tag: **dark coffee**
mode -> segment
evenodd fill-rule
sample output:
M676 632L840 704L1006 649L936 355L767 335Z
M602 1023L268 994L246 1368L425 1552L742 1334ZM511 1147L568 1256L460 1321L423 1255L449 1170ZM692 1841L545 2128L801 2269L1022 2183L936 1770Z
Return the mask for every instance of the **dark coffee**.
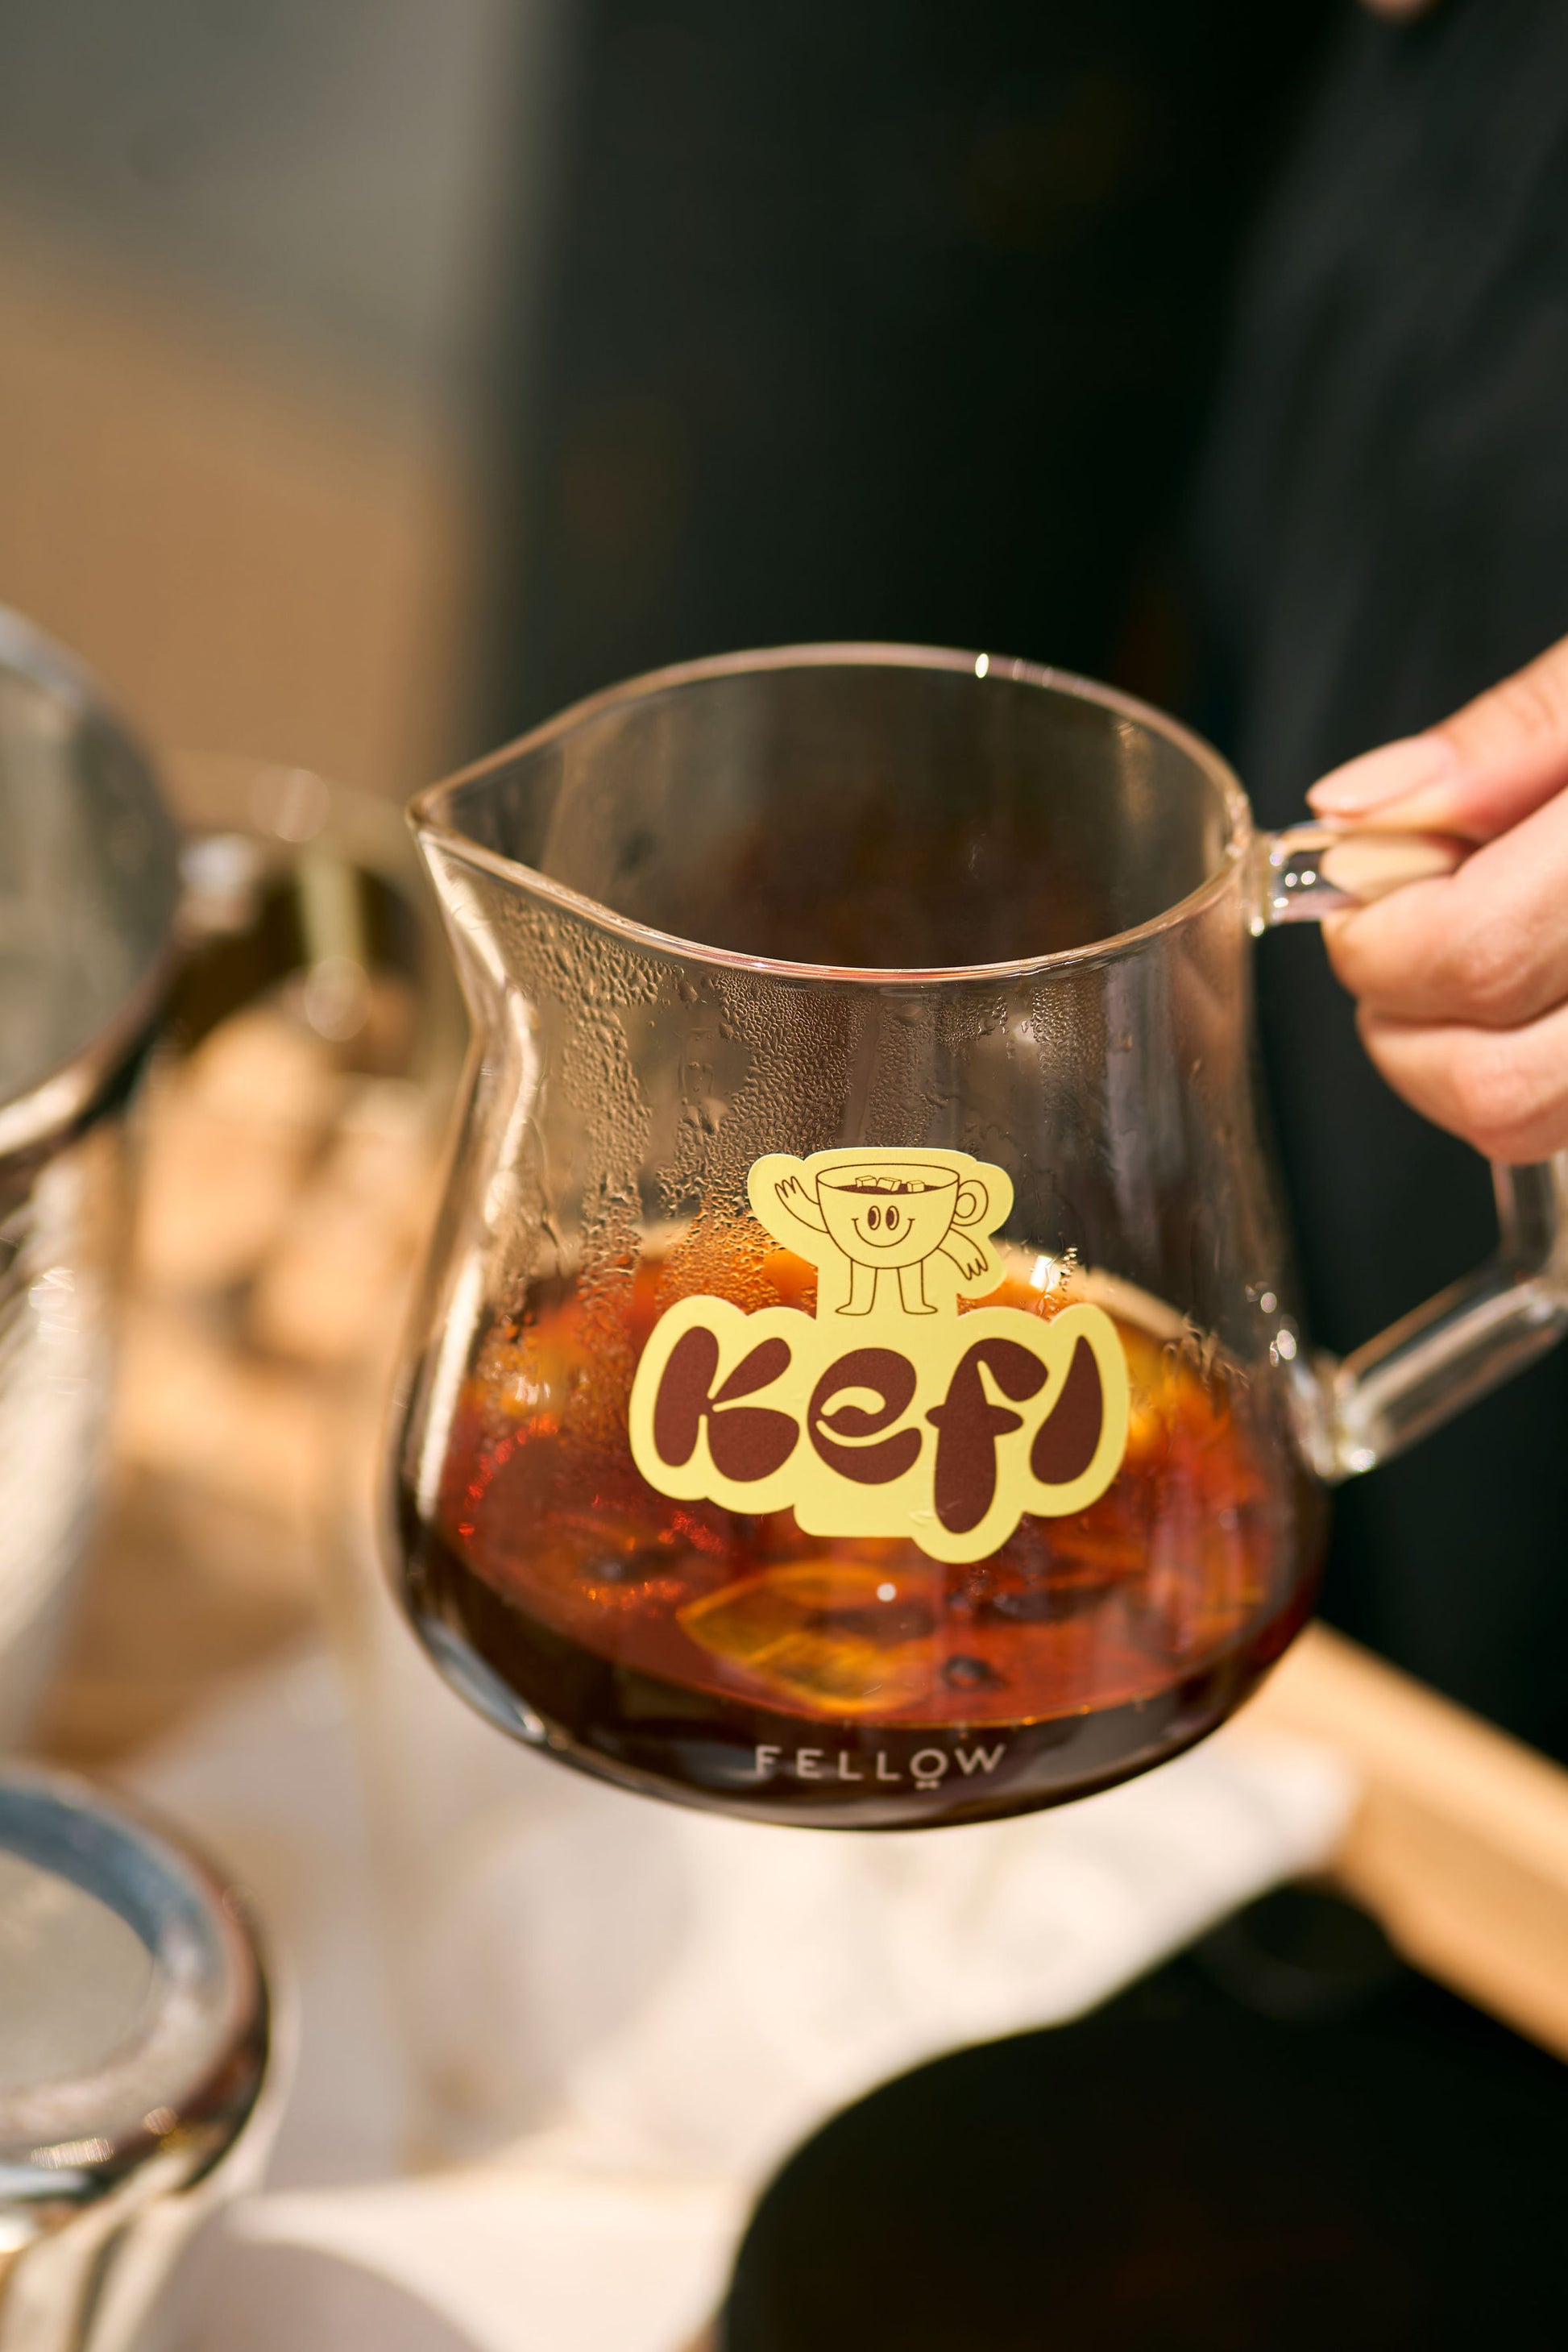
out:
M748 1307L813 1304L811 1269L741 1228L730 1251L680 1244L593 1284L542 1283L481 1341L448 1425L438 1491L425 1512L406 1482L398 1496L403 1570L414 1619L448 1672L510 1727L625 1783L773 1819L886 1827L1003 1813L1104 1785L1213 1727L1285 1645L1309 1609L1321 1507L1257 1388L1165 1317L1167 1335L1133 1318L1136 1293L1115 1301L1132 1389L1132 1423L1122 1467L1099 1502L1071 1518L1029 1517L987 1559L945 1567L906 1539L815 1538L785 1510L753 1516L658 1494L637 1471L627 1442L627 1405L636 1362L660 1312L696 1287ZM987 1300L1048 1317L1064 1302L1014 1278Z

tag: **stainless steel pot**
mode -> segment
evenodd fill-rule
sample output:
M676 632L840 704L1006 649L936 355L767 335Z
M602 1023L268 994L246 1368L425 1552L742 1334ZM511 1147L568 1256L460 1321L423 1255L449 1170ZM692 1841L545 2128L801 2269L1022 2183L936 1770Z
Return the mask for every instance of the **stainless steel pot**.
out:
M100 1482L112 1367L115 1295L125 1227L125 1109L153 1038L174 964L182 891L179 837L144 758L83 669L16 615L0 611L0 1744L17 1734L48 1664Z
M179 758L159 775L85 669L16 615L0 610L0 1749L21 1736L56 1651L105 1470L118 1298L129 1256L132 1141L128 1113L173 995L186 1044L238 1004L300 970L301 1017L336 1049L349 1033L338 1016L375 973L394 975L413 995L409 1076L442 1102L457 1059L460 1019L432 905L396 804L300 771L228 757Z

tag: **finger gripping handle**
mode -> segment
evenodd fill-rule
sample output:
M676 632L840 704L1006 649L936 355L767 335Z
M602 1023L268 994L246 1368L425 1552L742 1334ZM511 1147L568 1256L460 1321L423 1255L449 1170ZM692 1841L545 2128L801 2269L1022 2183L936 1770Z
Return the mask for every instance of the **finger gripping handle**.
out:
M1306 824L1258 837L1255 850L1252 928L1256 933L1289 922L1321 919L1330 913L1367 904L1415 881L1447 877L1462 863L1471 846L1451 835L1422 832L1391 832Z
M1500 1241L1495 1257L1342 1360L1318 1356L1307 1417L1310 1449L1321 1475L1335 1480L1364 1471L1418 1440L1550 1349L1568 1331L1568 1152L1548 1161L1521 1167L1493 1166ZM1340 831L1319 824L1261 836L1257 844L1252 925L1254 932L1362 905L1407 883L1451 874L1467 854L1466 845L1443 835Z

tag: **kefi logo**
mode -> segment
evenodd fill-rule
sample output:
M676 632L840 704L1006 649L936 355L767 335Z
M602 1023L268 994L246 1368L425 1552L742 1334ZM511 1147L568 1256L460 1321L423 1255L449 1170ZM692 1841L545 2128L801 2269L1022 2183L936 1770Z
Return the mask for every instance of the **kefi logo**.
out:
M1057 1517L1087 1509L1112 1482L1125 1453L1131 1402L1126 1358L1112 1318L1092 1303L1069 1304L1048 1320L1013 1306L959 1307L960 1298L984 1299L1003 1279L993 1235L1012 1209L1012 1183L1003 1170L954 1150L861 1149L759 1159L749 1172L750 1204L770 1234L818 1268L816 1314L782 1306L750 1312L707 1295L680 1299L657 1323L638 1365L628 1412L631 1451L641 1475L661 1494L755 1514L789 1507L807 1535L907 1538L937 1561L980 1559L1005 1542L1025 1513Z

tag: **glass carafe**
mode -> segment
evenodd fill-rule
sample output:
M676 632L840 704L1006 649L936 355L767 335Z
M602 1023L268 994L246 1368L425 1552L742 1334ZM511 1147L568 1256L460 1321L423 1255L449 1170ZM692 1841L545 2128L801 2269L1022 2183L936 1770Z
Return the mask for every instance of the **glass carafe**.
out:
M1011 1813L1105 1786L1198 1739L1240 1702L1310 1612L1323 1541L1326 1481L1367 1468L1553 1340L1568 1318L1555 1167L1500 1173L1504 1244L1493 1265L1339 1366L1314 1356L1303 1335L1255 1084L1250 942L1265 925L1345 903L1345 887L1442 869L1444 844L1256 834L1237 780L1201 740L1125 696L1023 664L899 647L832 646L721 658L601 695L415 803L416 830L444 910L476 1032L465 1109L419 1316L395 1450L395 1557L412 1621L442 1670L506 1730L626 1786L773 1821L900 1827Z

